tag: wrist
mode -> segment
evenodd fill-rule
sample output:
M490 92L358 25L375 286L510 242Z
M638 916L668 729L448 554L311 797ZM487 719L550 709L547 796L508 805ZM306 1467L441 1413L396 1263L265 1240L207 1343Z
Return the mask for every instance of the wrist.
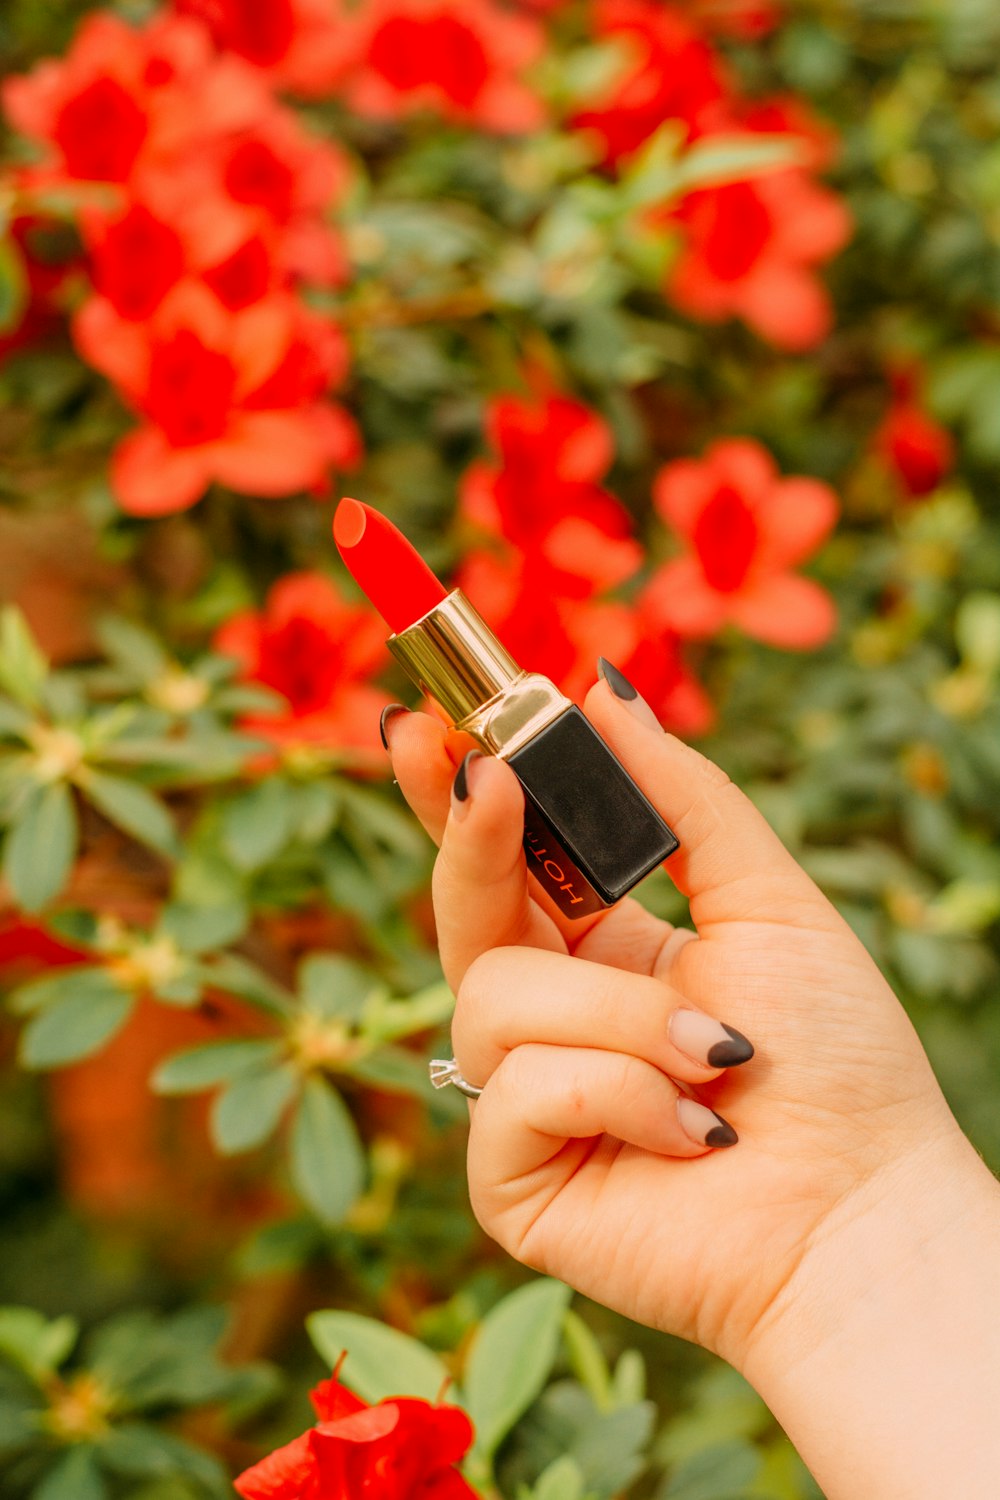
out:
M1000 1188L953 1121L950 1126L875 1175L832 1210L803 1253L795 1273L759 1320L738 1364L787 1431L831 1500L868 1493L909 1499L939 1494L933 1485L964 1479L966 1500L995 1494L1000 1477L1000 1436L988 1411L1000 1372L1000 1316L993 1291L1000 1250Z

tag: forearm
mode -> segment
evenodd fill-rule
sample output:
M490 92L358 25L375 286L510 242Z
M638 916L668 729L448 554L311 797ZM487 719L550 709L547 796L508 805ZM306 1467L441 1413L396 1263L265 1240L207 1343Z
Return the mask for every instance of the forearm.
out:
M893 1184L881 1183L808 1251L798 1283L762 1327L743 1368L797 1448L829 1500L932 1500L961 1495L962 1500L995 1500L1000 1491L1000 1296L1000 1189L971 1147L957 1133L953 1143L906 1163Z

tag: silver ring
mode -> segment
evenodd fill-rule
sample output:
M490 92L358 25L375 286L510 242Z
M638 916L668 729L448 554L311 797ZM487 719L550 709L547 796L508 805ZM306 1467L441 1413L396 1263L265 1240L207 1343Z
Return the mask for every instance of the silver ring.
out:
M430 1080L434 1088L440 1089L450 1084L454 1085L462 1094L471 1099L476 1099L482 1094L483 1090L467 1081L461 1074L454 1059L435 1059L430 1061L429 1066Z

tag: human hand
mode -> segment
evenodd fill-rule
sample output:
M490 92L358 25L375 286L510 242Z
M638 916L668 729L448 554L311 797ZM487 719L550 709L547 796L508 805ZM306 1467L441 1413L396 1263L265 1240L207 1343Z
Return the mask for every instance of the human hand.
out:
M485 1089L472 1109L468 1164L472 1206L483 1227L516 1257L642 1322L696 1341L744 1368L756 1340L802 1293L825 1254L814 1254L905 1177L956 1178L972 1154L954 1122L909 1019L860 942L743 794L712 763L661 730L642 700L620 697L602 680L588 694L584 711L682 842L667 870L689 899L694 931L672 929L630 899L591 919L568 923L528 879L521 845L523 796L511 768L487 756L466 761L466 799L454 795L455 760L445 728L426 714L400 714L388 726L394 772L408 801L440 848L433 877L441 961L457 999L452 1042L461 1073ZM728 1035L711 1017L751 1039L757 1055L734 1072L709 1066L708 1049ZM719 1115L740 1135L734 1150L712 1149L728 1139Z

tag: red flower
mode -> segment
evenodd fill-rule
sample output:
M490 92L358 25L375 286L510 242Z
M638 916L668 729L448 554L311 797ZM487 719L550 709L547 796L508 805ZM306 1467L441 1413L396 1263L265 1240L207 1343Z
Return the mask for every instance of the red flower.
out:
M709 123L726 92L727 85L722 63L682 10L648 0L598 0L593 11L595 33L599 38L620 40L624 45L623 69L603 98L573 116L572 125L594 131L603 144L604 161L615 162L637 149L667 120L681 121L692 132Z
M248 731L277 745L313 744L368 753L379 768L385 763L378 734L379 716L389 697L369 684L371 676L385 665L384 630L368 606L345 601L331 580L320 573L302 572L286 575L270 589L263 611L243 611L231 617L215 636L216 649L239 660L242 677L271 687L288 701L287 713L255 717L244 722Z
M347 164L339 149L306 133L293 112L271 102L252 120L229 132L218 132L165 169L154 163L142 170L139 188L160 219L171 224L183 238L189 268L204 274L229 308L243 307L275 285L301 280L329 286L345 279L346 261L339 236L326 220L347 184Z
M643 603L648 618L687 637L710 636L730 621L749 634L777 646L805 650L821 644L835 628L833 601L820 586L789 571L817 549L836 521L837 500L829 486L808 477L781 478L769 453L751 439L727 439L717 442L701 460L684 459L662 468L654 486L654 502L663 520L689 545L683 556L662 566L644 590Z
M548 676L570 699L580 702L595 679L597 656L604 655L623 669L667 727L682 733L703 733L711 725L714 710L682 658L679 637L640 602L638 609L620 602L566 597L558 592L558 579L537 560L533 566L513 553L505 557L484 550L471 553L463 561L459 576L462 588L521 666Z
M141 203L134 202L122 213L110 220L93 212L82 216L85 239L91 252L93 282L98 293L105 297L120 317L139 323L149 318L186 270L185 247L176 229Z
M922 404L922 372L914 364L897 368L891 375L892 402L873 439L874 450L894 472L908 496L915 498L929 494L938 487L954 464L954 442L950 432L935 421Z
M127 183L140 160L166 159L217 130L230 129L259 115L268 97L255 73L236 59L215 59L208 36L198 24L174 16L158 17L140 31L108 13L99 13L84 20L66 57L42 62L28 76L7 79L1 97L9 120L16 129L49 147L49 163L37 171L41 180Z
M335 85L353 56L353 39L336 0L174 0L174 9L182 14L195 17L207 25L219 47L243 58L262 71L273 85L307 96L322 95Z
M815 275L816 266L840 250L850 236L851 220L844 203L831 191L817 184L803 167L771 171L747 180L692 192L677 206L654 212L651 220L680 229L683 249L668 274L667 293L681 310L711 322L738 315L774 345L791 350L810 349L828 333L833 316L828 294ZM736 128L799 137L809 165L817 164L829 137L803 124L803 112L775 103L746 114Z
M514 14L491 0L370 0L358 22L358 71L351 76L346 89L347 103L361 114L390 119L427 108L459 122L499 132L526 132L544 124L542 101L520 80L522 72L541 57L545 43L544 32L533 18Z
M489 404L486 430L500 463L476 462L467 470L460 489L460 512L466 519L518 549L525 558L543 563L549 575L549 587L566 596L586 597L620 583L636 571L642 560L642 550L631 534L631 519L622 504L598 483L612 461L612 439L606 422L583 405L565 396L549 394L532 400L501 396Z
M335 1376L311 1393L319 1424L238 1477L234 1486L245 1500L361 1500L370 1495L372 1500L475 1500L475 1493L454 1467L469 1448L474 1433L468 1418L459 1408L432 1404L415 1398L397 1397L368 1407L339 1384Z
M351 465L358 457L357 432L344 411L321 400L326 385L343 374L344 346L336 330L283 297L274 297L237 313L228 313L202 285L186 280L177 285L143 327L123 321L106 298L94 297L77 313L73 332L81 355L115 382L127 400L147 419L144 426L121 442L113 461L112 484L121 506L133 514L162 514L192 506L214 478L243 493L274 497L325 485L330 467Z

